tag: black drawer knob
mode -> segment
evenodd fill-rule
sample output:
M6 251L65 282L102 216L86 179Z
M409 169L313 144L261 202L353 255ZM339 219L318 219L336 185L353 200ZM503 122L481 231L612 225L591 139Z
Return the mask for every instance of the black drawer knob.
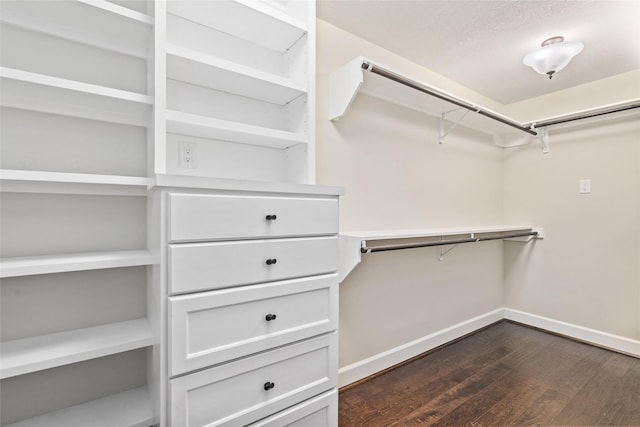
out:
M272 382L268 382L264 383L264 390L267 391L273 389L275 386L276 385Z
M266 217L265 217L267 221L275 221L277 219L277 215L273 214L268 214L270 215L266 215Z
M277 259L273 258L274 259L267 259L266 262L267 265L273 265L277 263Z
M275 315L277 314L268 314L265 316L265 320L268 321L270 321L275 320L277 316Z

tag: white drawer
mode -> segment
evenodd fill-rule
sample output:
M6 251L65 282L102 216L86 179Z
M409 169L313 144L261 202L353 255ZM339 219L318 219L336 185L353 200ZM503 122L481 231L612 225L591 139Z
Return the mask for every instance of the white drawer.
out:
M327 427L338 426L338 393L336 389L311 399L310 399L292 408L287 409L272 416L252 424L249 427Z
M169 240L173 242L240 239L250 238L325 235L338 233L338 198L301 198L181 194L169 194L170 211L169 218L170 225Z
M229 425L247 425L336 387L337 381L337 335L332 333L215 367L171 380L169 393L170 399L170 425L190 427Z
M169 289L172 294L215 289L335 272L338 266L338 238L334 236L311 238L258 240L227 242L180 244L169 245Z
M338 307L338 293L337 274L307 278L173 297L169 298L169 327L170 375L173 376L314 336L337 329Z

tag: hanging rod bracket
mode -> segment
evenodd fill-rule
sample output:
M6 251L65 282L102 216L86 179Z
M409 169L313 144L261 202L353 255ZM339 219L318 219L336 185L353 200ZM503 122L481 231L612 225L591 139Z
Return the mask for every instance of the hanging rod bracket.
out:
M548 154L549 152L549 139L548 128L546 127L544 128L543 128L540 135L540 139L542 144L542 150L543 154Z
M460 123L462 122L469 112L473 110L466 110L462 116L456 121L452 123L451 127L447 130L445 129L446 121L446 115L451 113L455 111L459 111L461 108L456 109L445 112L442 113L440 118L439 139L439 144L443 144L445 137L450 134L453 129ZM477 109L473 112L479 112L479 109Z
M446 255L460 245L458 244L460 243L456 244L445 250L443 246L440 247L440 254L438 258L439 261L443 261L444 260Z

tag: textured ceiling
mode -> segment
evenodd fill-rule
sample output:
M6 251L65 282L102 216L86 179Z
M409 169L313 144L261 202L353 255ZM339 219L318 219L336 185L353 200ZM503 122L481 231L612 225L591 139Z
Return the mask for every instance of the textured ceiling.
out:
M601 1L521 0L453 0L448 1L428 0L317 0L318 18L372 42L426 67L503 104L508 104L597 80L640 68L640 0ZM525 54L540 47L541 41L556 35L564 36L566 41L582 41L586 47L569 65L550 80L522 64L522 59Z

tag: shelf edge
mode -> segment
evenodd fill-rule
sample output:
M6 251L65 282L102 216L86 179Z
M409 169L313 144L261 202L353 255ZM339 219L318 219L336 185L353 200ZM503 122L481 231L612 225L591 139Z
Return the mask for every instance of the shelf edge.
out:
M147 319L144 318L61 332L3 342L1 352L3 362L0 372L0 379L8 378L106 356L153 345L154 339Z
M48 256L18 257L4 258L0 259L0 278L20 277L24 276L105 269L152 265L156 263L155 257L147 250L134 250L130 251L120 251L89 253L68 254Z

